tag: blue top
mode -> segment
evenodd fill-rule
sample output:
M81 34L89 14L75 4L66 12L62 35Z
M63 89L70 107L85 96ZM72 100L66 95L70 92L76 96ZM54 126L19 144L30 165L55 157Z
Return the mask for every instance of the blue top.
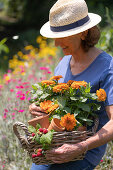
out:
M71 55L65 56L63 58L59 63L55 70L55 75L62 75L63 78L58 81L61 82L67 83L69 81L67 80L83 81L83 80L87 82L88 84L90 81L91 87L91 92L94 93L100 88L104 89L106 91L107 97L106 101L104 102L102 102L102 106L100 111L97 112L97 113L99 117L99 126L97 131L103 127L108 121L109 120L107 114L105 110L105 106L113 104L113 59L110 55L105 52L100 53L97 57L85 70L78 74L74 75L72 73L70 67L70 61L72 56ZM88 151L86 155L86 159L94 165L97 165L100 161L105 152L106 146L107 145L103 145L99 147Z

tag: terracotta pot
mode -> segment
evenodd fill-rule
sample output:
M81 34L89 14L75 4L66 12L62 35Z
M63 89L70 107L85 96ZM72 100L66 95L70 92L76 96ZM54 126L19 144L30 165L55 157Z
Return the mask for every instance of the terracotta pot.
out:
M50 123L49 122L49 115L45 115L47 116L40 116L32 119L28 121L28 124L31 125L36 128L37 123L39 123L40 124L42 128L46 128L47 129L48 128Z
M63 131L66 129L60 125L60 119L54 118L53 118L48 128L48 132L49 131L52 129L58 132Z
M86 131L88 129L84 126L79 126L77 129L77 131Z

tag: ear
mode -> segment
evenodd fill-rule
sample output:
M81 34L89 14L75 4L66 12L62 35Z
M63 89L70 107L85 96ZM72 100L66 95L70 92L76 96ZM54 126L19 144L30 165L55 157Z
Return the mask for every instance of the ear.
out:
M88 33L88 30L87 30L83 32L82 31L81 40L85 40L86 37Z

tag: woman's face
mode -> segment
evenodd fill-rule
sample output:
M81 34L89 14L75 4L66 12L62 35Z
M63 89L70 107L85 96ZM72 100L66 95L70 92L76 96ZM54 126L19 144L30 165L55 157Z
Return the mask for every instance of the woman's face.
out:
M80 51L82 47L81 46L81 35L83 34L80 33L72 36L62 38L58 38L54 39L55 41L55 46L60 46L62 48L64 55L73 55L74 53L74 55L79 51Z

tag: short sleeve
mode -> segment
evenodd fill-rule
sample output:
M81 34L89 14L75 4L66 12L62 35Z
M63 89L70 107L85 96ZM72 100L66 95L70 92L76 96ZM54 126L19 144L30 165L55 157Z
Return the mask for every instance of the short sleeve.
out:
M113 105L113 68L111 69L109 69L104 72L103 73L101 77L100 84L100 88L104 89L106 92L107 97L105 102L105 106L112 105Z

